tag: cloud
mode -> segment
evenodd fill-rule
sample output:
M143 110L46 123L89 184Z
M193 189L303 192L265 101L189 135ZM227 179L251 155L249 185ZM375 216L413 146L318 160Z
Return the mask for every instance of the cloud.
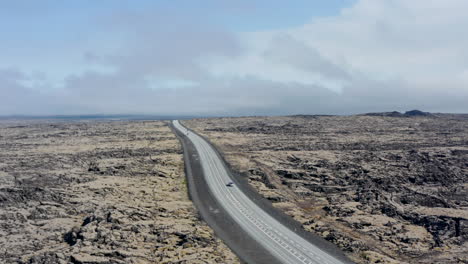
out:
M294 30L290 33L309 45L314 45L319 51L336 60L340 57L352 66L363 72L375 74L382 76L399 76L407 78L422 77L427 77L428 70L434 76L452 75L462 68L467 66L464 59L468 55L465 48L467 44L468 38L463 32L463 25L468 25L468 19L461 10L468 8L468 2L452 0L446 1L425 1L419 0L413 1L395 0L389 1L379 0L375 1L367 0L361 0L352 7L344 10L340 16L321 19Z
M341 102L334 107L332 112L351 113L366 111L404 110L411 108L420 108L431 111L445 111L468 112L468 83L466 78L468 53L466 49L468 38L463 32L463 28L468 25L468 18L461 11L468 7L468 2L452 0L448 1L361 0L351 7L344 9L336 16L317 19L300 27L274 31L249 33L243 36L250 47L250 52L245 56L227 64L229 68L222 73L231 72L241 76L252 75L284 83L293 82L325 87L340 93L332 100Z
M322 56L316 49L301 42L287 34L279 34L274 37L269 46L262 55L264 60L272 64L278 63L276 64L288 65L298 70L317 75L333 80L348 80L350 77L346 71L341 67L331 62Z
M192 18L177 17L176 13L164 14L157 10L133 11L124 10L117 14L103 14L99 19L102 25L97 28L103 34L93 41L95 48L86 46L81 52L85 70L68 74L60 88L42 89L37 83L44 85L40 78L21 69L14 70L8 69L0 70L1 114L52 114L132 113L171 114L236 115L265 114L271 115L309 113L324 114L347 114L375 111L406 110L416 108L427 111L468 112L468 53L466 49L468 38L463 30L468 26L468 17L462 12L468 8L468 2L460 0L435 1L377 0L360 0L335 16L316 19L299 27L259 32L231 32L214 25L193 22Z
M7 115L23 115L40 114L50 115L62 110L66 106L56 102L54 96L44 93L37 89L33 89L24 84L27 83L35 83L42 80L43 76L39 74L33 74L30 76L25 74L17 69L10 68L6 69L0 69L0 114Z

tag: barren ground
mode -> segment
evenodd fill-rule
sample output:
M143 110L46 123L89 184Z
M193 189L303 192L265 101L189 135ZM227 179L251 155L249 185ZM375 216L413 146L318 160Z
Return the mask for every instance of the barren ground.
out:
M261 117L197 119L183 122L209 139L224 153L226 159L234 169L248 177L251 185L276 206L302 223L304 228L319 235L341 247L357 263L468 263L468 119L466 115L440 115L431 117L331 116Z
M227 247L215 237L210 229L200 221L192 204L187 197L181 146L165 122L152 121L118 122L51 122L1 121L0 129L0 263L85 263L89 264L120 263L238 263L237 259Z

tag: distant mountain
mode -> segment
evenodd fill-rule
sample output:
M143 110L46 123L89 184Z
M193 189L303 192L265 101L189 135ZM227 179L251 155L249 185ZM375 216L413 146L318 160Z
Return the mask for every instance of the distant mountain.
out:
M434 116L434 115L428 112L424 112L419 110L412 110L404 113L401 113L397 111L387 112L383 112L369 113L363 114L361 115L368 116L377 116L396 117L406 117L423 116L430 117Z
M398 117L404 117L405 115L397 111L392 111L394 112L383 112L369 113L363 114L361 115L368 116L381 116Z
M405 112L404 116L432 116L434 115L428 112L424 112L419 110L413 110Z

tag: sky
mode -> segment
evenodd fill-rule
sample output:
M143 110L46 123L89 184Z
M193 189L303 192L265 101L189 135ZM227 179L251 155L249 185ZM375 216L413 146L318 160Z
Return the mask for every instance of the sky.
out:
M371 0L285 1L209 0L199 1L177 0L88 0L74 1L46 0L38 1L18 0L0 2L0 115L66 115L111 114L200 115L217 116L315 114L352 114L370 112L419 110L437 112L468 113L468 19L468 0Z

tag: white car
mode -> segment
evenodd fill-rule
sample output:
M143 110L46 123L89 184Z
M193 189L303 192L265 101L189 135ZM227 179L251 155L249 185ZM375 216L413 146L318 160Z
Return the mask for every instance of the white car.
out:
M230 182L225 185L228 187L233 187L234 185L234 183L232 182Z

